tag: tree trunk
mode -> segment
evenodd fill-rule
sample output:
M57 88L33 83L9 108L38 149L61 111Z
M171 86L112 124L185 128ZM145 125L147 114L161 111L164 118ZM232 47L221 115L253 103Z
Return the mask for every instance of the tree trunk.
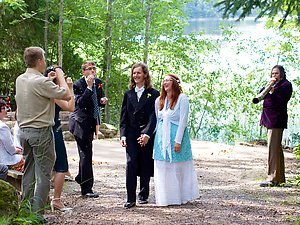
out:
M63 7L64 1L62 0L60 0L60 9L59 22L58 39L58 65L61 66L62 66L63 55L62 46L63 48L62 43L62 34L63 18Z
M48 29L49 19L48 21L49 17L49 0L46 0L45 18L44 34L44 46L45 54L46 64L47 64L48 48Z
M146 13L146 18L145 35L144 52L144 58L143 60L146 65L148 62L148 55L150 39L150 29L152 8L152 4L153 0L149 0L148 3Z
M105 80L105 88L104 92L106 97L108 97L109 89L110 75L111 71L112 51L112 34L113 14L113 8L112 6L113 0L107 0L107 11L106 26L105 45L104 60L103 69L103 73ZM108 104L105 108L104 117L105 122L110 123L109 106Z

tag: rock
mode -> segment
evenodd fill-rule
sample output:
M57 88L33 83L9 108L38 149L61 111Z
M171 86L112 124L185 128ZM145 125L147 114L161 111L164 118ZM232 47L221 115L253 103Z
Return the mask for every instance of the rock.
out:
M75 141L75 137L74 136L71 132L67 131L63 131L63 137L65 141Z
M69 130L68 125L68 121L61 121L61 127L62 131L68 131Z
M69 120L70 112L66 111L60 111L60 117L61 121L68 121Z
M117 128L110 124L106 123L102 123L101 125L100 123L100 128L107 129L116 130L117 132Z
M99 127L98 139L111 138L113 138L117 136L118 134L118 130L117 128L110 124L104 123L102 123ZM63 132L63 136L65 141L75 141L74 135L70 133L68 129L68 122L70 113L68 112L62 111L61 113L60 111L61 127ZM13 130L15 122L16 121L5 121L5 122L11 130L12 135L13 134Z
M116 137L118 133L118 129L112 125L111 124L103 123L101 124L99 129L101 133L104 133L102 134L106 137L104 138L112 138Z
M96 139L104 139L105 138L104 134L100 131L98 131L98 138Z
M256 139L251 141L245 142L238 142L239 145L243 145L251 147L255 147L256 145L267 146L267 141L265 140L260 139Z
M2 180L0 180L0 216L4 216L16 215L18 210L18 197L16 188L14 187L10 184Z
M68 127L70 112L66 111L61 111L59 116L61 124L61 127L62 131L68 131Z

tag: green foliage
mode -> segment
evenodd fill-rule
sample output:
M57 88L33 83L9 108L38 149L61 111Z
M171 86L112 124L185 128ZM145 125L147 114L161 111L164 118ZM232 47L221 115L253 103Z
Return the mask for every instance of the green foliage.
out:
M30 201L26 200L24 202L23 200L19 209L18 214L12 221L12 224L19 225L35 225L42 224L44 223L44 219L42 215L38 213L36 213L32 211L32 207Z
M3 225L37 225L44 224L44 219L42 215L37 213L32 212L32 208L31 205L29 201L23 201L18 211L17 215L9 216L10 215L0 217L0 224Z
M298 132L297 134L293 134L292 137L293 140L298 143L298 144L293 147L293 152L298 160L299 158L300 160L300 136ZM288 181L288 183L294 186L300 186L300 175L299 173L296 177L292 178L291 177ZM296 172L299 172L299 168L298 171Z
M300 144L298 141L299 144L297 145L293 148L294 154L295 154L297 159L300 159ZM299 134L298 137L299 139Z
M0 93L7 94L14 91L14 81L16 77L20 72L24 66L22 58L24 48L30 45L36 45L39 43L39 39L44 34L40 33L36 33L36 29L41 26L41 22L37 19L40 15L40 11L38 9L40 4L35 4L36 13L30 15L29 17L27 10L34 10L34 8L27 5L25 1L19 0L21 1L0 1L0 40L1 38L0 47L0 73L1 71L0 83L3 84L0 88ZM32 23L36 25L32 27Z
M256 18L257 19L264 17L267 17L273 20L279 17L278 21L280 23L279 27L282 27L288 19L289 20L294 21L298 25L300 25L300 6L298 0L289 0L267 1L259 0L255 1L249 0L221 0L214 5L218 8L223 12L223 18L228 18L231 16L238 16L238 19L242 19L250 15L254 10L259 12Z
M3 225L11 225L12 223L12 221L14 217L12 216L0 216L0 224Z

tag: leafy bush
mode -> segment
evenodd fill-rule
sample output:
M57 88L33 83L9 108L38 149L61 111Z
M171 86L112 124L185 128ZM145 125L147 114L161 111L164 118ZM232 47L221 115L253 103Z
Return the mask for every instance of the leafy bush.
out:
M293 150L294 154L295 154L297 159L300 159L300 143L294 147Z
M290 184L291 182L291 184L296 186L300 186L300 174L298 174L295 178L289 181ZM293 149L293 151L297 159L300 159L300 143L298 143Z
M43 216L37 213L32 212L32 208L30 202L28 201L23 201L21 204L20 208L18 210L18 214L14 216L4 216L0 217L0 224L3 225L35 225L44 224L45 221L44 220Z

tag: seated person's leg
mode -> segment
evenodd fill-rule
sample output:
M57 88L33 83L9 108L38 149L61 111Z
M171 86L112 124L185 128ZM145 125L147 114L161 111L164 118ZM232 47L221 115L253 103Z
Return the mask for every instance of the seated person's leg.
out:
M8 171L8 167L6 165L0 164L0 179L2 180L6 180L7 175Z

